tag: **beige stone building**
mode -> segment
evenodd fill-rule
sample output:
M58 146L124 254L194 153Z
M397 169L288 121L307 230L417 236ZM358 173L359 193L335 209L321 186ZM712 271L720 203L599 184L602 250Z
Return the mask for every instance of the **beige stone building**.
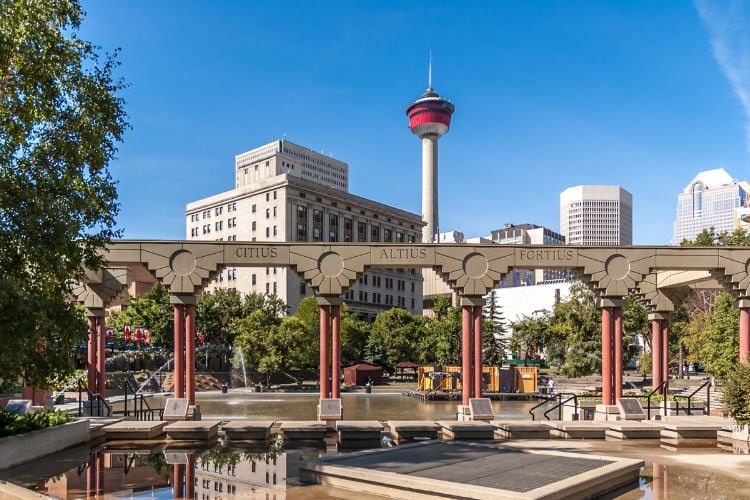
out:
M560 232L566 239L566 243L570 245L632 245L632 213L633 203L631 193L619 186L593 185L582 185L568 188L560 194Z
M423 223L418 215L348 193L348 164L286 141L276 141L236 157L236 184L234 189L189 203L186 208L186 237L190 240L304 242L357 242L412 243L420 240ZM402 307L414 313L422 312L422 274L414 269L379 269L367 272L347 294L345 299L351 310L367 321L379 312L392 307ZM277 295L287 303L292 312L303 297L313 295L295 273L283 267L243 268L223 269L207 288L232 287L243 293L259 292Z

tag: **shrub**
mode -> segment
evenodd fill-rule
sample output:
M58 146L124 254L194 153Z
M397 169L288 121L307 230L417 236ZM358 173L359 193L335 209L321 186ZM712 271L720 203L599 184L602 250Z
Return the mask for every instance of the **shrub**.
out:
M723 388L723 400L726 408L738 424L750 424L750 362L740 364L736 369L731 371Z
M70 422L72 417L69 414L55 411L43 410L32 414L20 415L2 410L0 410L0 437L9 436L51 427Z

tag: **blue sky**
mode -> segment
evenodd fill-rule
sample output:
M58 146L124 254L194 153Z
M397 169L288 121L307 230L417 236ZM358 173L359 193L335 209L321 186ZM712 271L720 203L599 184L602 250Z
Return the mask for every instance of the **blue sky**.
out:
M132 125L110 170L119 182L121 212L118 220L126 238L183 239L185 203L233 188L233 156L282 136L350 164L350 192L418 213L421 206L421 145L409 131L404 108L426 88L428 52L433 52L433 87L456 104L451 131L440 140L440 230L461 230L468 236L484 235L508 222L531 222L559 229L559 192L576 184L620 184L634 194L634 244L666 244L671 238L677 195L698 171L723 166L737 179L750 179L747 111L750 106L749 8L735 2L634 1L620 2L386 2L251 2L83 1L88 14L81 35L106 49L122 48L120 74L132 86L123 93Z

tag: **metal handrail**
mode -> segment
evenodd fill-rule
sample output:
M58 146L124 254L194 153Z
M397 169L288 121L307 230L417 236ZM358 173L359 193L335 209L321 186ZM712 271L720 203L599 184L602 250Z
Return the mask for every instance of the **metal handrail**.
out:
M133 407L133 411L135 414L137 420L146 420L145 416L147 413L150 417L149 420L153 420L154 413L154 409L150 407L143 394L138 394L136 390L132 387L127 379L123 380L124 390L124 405L123 416L130 416L130 411L128 407L128 389L132 393ZM146 409L144 412L144 406L145 405Z
M711 379L709 379L700 386L692 393L688 397L687 395L688 406L687 410L689 415L691 415L692 399L699 391L705 387L707 391L706 398L706 404L704 407L704 415L710 415L710 397L711 383Z
M558 420L562 420L562 407L567 403L572 400L574 401L574 414L578 415L578 407L577 394L573 393L558 393L558 404L544 412L543 416L544 416L546 420L550 420L548 415L552 410L558 409ZM562 398L563 395L571 396L563 401Z
M650 421L651 417L651 397L658 392L664 389L668 384L668 380L664 380L647 395L647 417ZM664 411L665 417L667 412L667 397L666 390L664 390Z
M535 414L532 412L536 409L539 408L553 400L557 399L559 397L557 396L549 397L545 395L540 395L538 396L544 400L530 409L529 408L529 413L532 417L532 421L535 421Z
M97 407L97 416L102 416L102 403L107 410L107 416L110 416L112 412L111 406L106 401L99 393L95 394L90 391L88 387L84 387L82 381L79 381L78 390L78 416L83 416L83 402L82 397L84 389L88 397L89 404L93 417L93 402L96 401Z

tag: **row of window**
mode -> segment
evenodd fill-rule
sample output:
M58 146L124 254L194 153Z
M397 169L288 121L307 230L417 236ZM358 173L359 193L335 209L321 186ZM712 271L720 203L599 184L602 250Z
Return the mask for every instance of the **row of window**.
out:
M346 300L354 301L356 296L358 302L364 303L368 303L406 308L407 298L402 296L396 296L388 294L384 295L378 292L367 293L367 291L359 290L355 296L355 290L351 289L346 292L345 297ZM412 311L415 306L415 298L411 298L410 301ZM396 303L394 305L394 298L396 299Z
M357 231L355 240L353 218L343 218L343 229L339 216L335 214L328 214L328 231L325 239L323 236L324 228L323 210L312 209L312 241L347 242L381 242L381 226L370 225L368 238L368 223L363 221L357 221L356 227ZM297 241L308 241L308 230L309 226L308 217L308 208L303 206L297 206L296 229ZM405 243L405 234L401 231L395 231L390 228L383 228L382 235L382 242ZM407 235L406 240L410 243L415 243L415 235Z

